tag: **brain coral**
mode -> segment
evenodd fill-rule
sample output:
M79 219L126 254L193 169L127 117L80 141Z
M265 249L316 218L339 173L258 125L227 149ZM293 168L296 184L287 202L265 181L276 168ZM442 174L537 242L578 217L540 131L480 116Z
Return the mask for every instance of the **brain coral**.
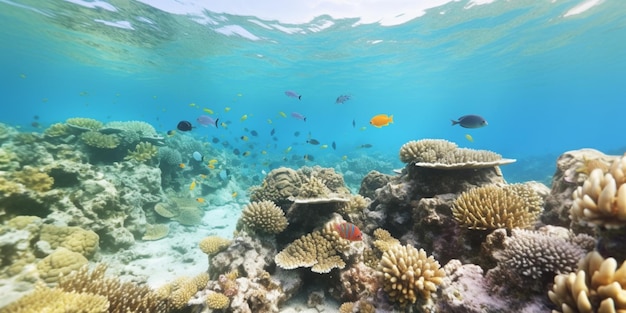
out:
M66 124L71 127L83 130L87 130L96 131L102 128L103 125L102 122L89 118L69 118L66 120Z
M136 146L134 151L128 150L128 155L123 158L126 160L133 160L139 162L146 162L152 159L157 156L158 152L156 147L150 143L146 142L139 142Z
M201 240L199 244L201 251L208 255L212 255L217 253L226 248L230 245L230 240L217 236L208 236Z
M79 227L62 226L58 226L46 224L41 227L40 239L48 242L53 249L60 247L66 248L73 252L77 252L88 258L92 257L99 248L99 236L94 232L90 230L85 230Z
M626 225L626 156L616 159L606 173L602 168L593 169L584 183L575 190L573 195L574 201L570 213L572 220L585 224L601 226L608 228L618 228Z
M501 187L496 185L490 185L474 188L462 193L455 201L452 209L454 218L461 224L471 229L488 229L505 228L512 229L516 227L525 228L532 226L537 220L542 210L543 200L528 184L514 184Z
M552 312L575 313L587 313L622 312L626 311L626 262L623 262L619 268L615 259L611 258L604 259L600 254L594 251L588 254L580 264L578 272L558 275L554 279L554 284L551 291L548 292L549 299L559 308Z
M81 134L80 137L83 142L89 146L97 148L106 149L113 149L117 147L120 143L119 138L115 135L108 135L95 131L88 131Z
M422 249L418 250L410 245L394 245L384 252L379 266L379 270L383 278L383 289L386 293L391 301L404 306L415 303L420 295L427 300L430 297L431 293L436 291L439 284L441 284L445 275L445 271L441 269L439 263L431 256L427 256L426 252Z
M282 232L287 226L288 222L281 208L277 206L271 201L262 201L260 202L252 202L245 207L242 213L242 219L244 224L249 228L263 233L274 234Z
M59 247L52 253L37 263L37 268L41 279L47 283L54 283L59 279L59 275L66 275L75 270L77 270L89 262L81 253L73 252L65 248Z
M299 175L295 170L286 167L282 167L273 170L268 173L260 187L258 187L251 191L250 200L258 202L258 201L269 200L279 204L286 201L290 197L297 195L299 189L302 182Z

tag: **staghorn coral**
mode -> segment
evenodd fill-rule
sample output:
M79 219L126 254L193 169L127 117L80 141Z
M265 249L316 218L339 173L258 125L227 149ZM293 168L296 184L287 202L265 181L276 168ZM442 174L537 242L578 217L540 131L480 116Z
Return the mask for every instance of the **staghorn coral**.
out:
M128 150L128 155L124 157L124 160L130 160L138 162L146 162L151 160L158 155L158 151L156 147L150 143L146 142L139 142L136 146L134 151Z
M391 301L403 306L415 303L420 295L425 299L429 299L431 295L442 282L445 275L445 270L441 269L439 263L431 256L427 256L426 252L422 249L418 250L410 245L394 245L384 252L378 269L382 278L383 289L386 293Z
M241 218L246 227L262 233L273 234L277 234L283 231L287 227L288 223L283 211L271 201L262 201L260 202L253 202L245 206Z
M403 145L400 150L400 160L405 163L411 163L423 167L446 169L460 169L492 167L510 163L516 161L511 159L503 159L501 155L490 151L469 149L465 148L458 148L456 144L446 140L434 139L424 139L416 141L411 141Z
M577 272L557 275L554 279L554 284L552 288L548 293L549 298L559 309L552 312L577 313L587 313L624 312L626 308L625 294L626 280L626 262L623 262L619 268L616 260L612 258L605 259L596 251L590 253L581 261Z
M626 156L623 156L612 163L610 168L606 172L601 168L593 169L588 177L583 184L576 189L573 194L574 201L570 213L572 220L584 224L599 226L603 226L610 229L623 227L626 223Z
M147 224L146 226L146 230L143 236L142 235L142 240L147 241L152 241L161 239L166 237L169 233L169 226L166 224Z
M251 190L250 196L250 200L257 202L267 200L272 201L279 205L282 203L287 202L289 197L296 196L302 182L300 177L296 171L292 169L283 167L270 171L266 176L261 186Z
M532 226L537 220L542 210L543 199L528 185L519 184L501 186L490 185L474 188L462 193L455 201L453 205L453 215L456 221L465 226L471 229L490 229L503 228L512 229L516 227L525 228Z
M66 275L75 270L77 270L88 263L88 260L81 254L77 252L73 252L63 247L59 247L52 253L37 263L37 268L40 278L47 283L53 283L58 281L60 275Z
M208 236L201 240L199 244L201 251L208 255L213 255L223 250L229 246L231 242L230 240L216 236Z
M108 135L95 131L88 131L81 134L80 137L83 142L89 146L97 148L106 149L114 149L118 147L120 143L119 138L115 135Z
M109 302L107 298L103 296L86 293L66 292L56 288L51 289L42 284L37 284L34 291L14 302L2 308L0 312L7 313L31 313L35 312L58 313L74 312L81 313L104 313L109 312Z
M16 172L13 174L15 182L23 184L27 188L39 192L44 192L49 191L52 187L54 183L54 179L47 174L47 173L30 166L26 166L20 171Z
M145 285L140 285L130 282L122 282L119 278L105 277L107 266L103 264L99 264L90 272L88 266L83 266L77 271L66 276L60 278L57 288L66 292L97 295L105 297L109 303L109 308L108 312L117 313L127 312L129 313L152 312L169 312L168 299L162 298L155 292Z
M96 131L102 128L103 124L103 123L94 119L88 118L82 118L78 117L76 118L69 118L66 120L66 124L71 127L74 128L82 130L87 130Z
M58 137L65 136L70 134L70 129L68 125L61 123L56 123L51 125L44 131L44 135L48 137Z
M230 304L230 298L225 295L221 293L217 292L209 292L206 297L206 303L208 308L212 310L222 310L228 308Z
M47 241L52 249L56 249L58 247L66 248L71 251L80 253L87 258L91 258L99 248L99 236L94 232L90 230L85 230L79 227L65 226L58 226L46 224L42 226L40 234L40 240Z

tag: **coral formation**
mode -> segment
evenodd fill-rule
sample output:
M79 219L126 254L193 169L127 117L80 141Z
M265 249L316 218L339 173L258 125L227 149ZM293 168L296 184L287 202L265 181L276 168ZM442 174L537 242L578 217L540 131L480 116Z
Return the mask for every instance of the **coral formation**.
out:
M95 131L88 131L81 134L80 137L83 142L89 146L97 148L106 149L114 149L118 147L120 143L119 138L115 135L111 135L103 134L99 132Z
M282 232L287 227L288 223L281 208L280 208L270 201L262 201L260 202L253 202L245 206L242 212L242 216L241 218L246 227L262 233L275 234Z
M114 311L109 311L109 302L106 297L89 293L79 293L62 291L56 288L51 289L42 284L37 284L35 290L31 293L8 305L2 308L2 313L19 313L42 312L58 313L67 312L97 313L116 312Z
M44 192L49 191L52 187L54 183L54 179L47 174L47 173L30 166L26 166L20 171L14 172L13 177L15 182L23 184L27 188L39 192Z
M516 227L525 228L532 226L537 220L542 210L543 200L531 187L525 184L515 184L503 186L490 185L474 188L462 193L453 204L453 216L460 224L472 229L490 229L503 228L511 229Z
M610 228L619 228L626 225L626 155L614 161L611 166L606 172L601 168L597 168L593 169L583 184L576 189L573 195L574 201L570 212L572 220L577 222Z
M362 180L360 185L359 194L364 197L375 199L377 195L375 194L376 190L384 186L391 180L391 176L381 173L377 171L370 171Z
M150 143L146 142L139 142L136 146L134 151L128 150L128 155L124 157L124 160L132 160L138 162L146 162L152 159L157 156L158 152L156 147Z
M427 256L426 252L422 249L418 250L410 245L394 245L384 252L379 267L379 271L383 278L382 286L384 290L392 302L396 303L403 307L409 304L413 304L417 301L419 294L424 299L429 299L432 292L436 292L437 288L442 282L445 272L440 266L438 262L431 256Z
M227 309L230 304L230 298L222 293L216 292L211 292L207 294L206 299L206 303L208 308L212 310L220 310Z
M411 141L403 145L400 150L400 160L405 163L409 163L424 167L447 169L466 168L478 168L491 167L511 163L515 161L510 159L503 159L501 155L490 151L482 150L476 150L464 148L458 148L456 144L446 140L434 139L423 139L416 141Z
M231 241L227 239L216 236L208 236L201 240L199 244L201 251L208 255L213 255L223 250L229 246Z
M86 130L96 131L102 128L103 127L103 123L94 119L88 118L84 118L76 117L74 118L69 118L66 120L66 124L71 127L77 129L85 131Z
M152 241L161 239L166 237L169 233L169 226L166 224L147 224L146 227L146 231L142 237L142 240L147 241Z
M57 123L50 125L44 132L45 135L49 137L58 137L65 136L70 134L70 129L68 125L61 123Z
M267 200L272 201L278 205L287 201L288 197L296 196L302 182L300 177L296 171L292 169L283 167L270 171L266 176L261 186L251 190L250 197L250 201L257 202Z
M58 281L60 275L63 276L68 274L73 271L77 270L88 263L88 260L81 254L77 252L73 252L63 247L59 247L52 253L37 263L37 268L40 278L47 283L53 283Z
M73 252L78 252L87 258L91 258L99 248L99 236L94 232L89 230L85 230L79 227L61 226L56 226L46 224L42 226L40 234L40 239L49 243L51 248L63 247Z
M550 299L559 309L552 312L590 313L595 312L601 313L608 312L623 312L626 308L626 302L624 299L626 292L626 262L623 262L619 268L616 260L612 258L605 259L598 253L594 251L589 253L581 262L577 272L557 275L554 279L554 284L552 288L548 293Z

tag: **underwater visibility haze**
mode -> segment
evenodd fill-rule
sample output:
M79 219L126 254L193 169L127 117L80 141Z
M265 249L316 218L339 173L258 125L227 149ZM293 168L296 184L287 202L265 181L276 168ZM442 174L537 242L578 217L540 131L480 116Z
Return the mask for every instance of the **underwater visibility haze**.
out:
M151 294L151 304L137 309L156 312L286 312L299 296L310 309L326 305L335 312L437 308L440 312L475 312L445 297L455 287L442 277L453 274L453 259L488 274L477 285L502 290L509 288L501 276L520 283L510 291L529 282L502 268L517 261L514 248L494 252L487 263L475 247L488 236L451 231L452 224L466 231L508 229L506 242L563 240L568 267L532 274L537 293L514 301L479 296L487 307L560 308L567 299L556 291L547 298L555 275L571 272L597 240L601 255L623 260L607 252L614 237L589 230L606 220L588 212L584 181L616 173L626 148L626 5L621 0L449 0L405 1L0 0L0 231L2 290L12 296L0 302L1 308L31 289L38 278L49 284L37 297L78 288L62 277L85 264L108 263L109 270L132 282L147 283L163 298ZM406 299L388 288L390 254L424 256L432 283ZM509 208L513 221L487 221L487 226L471 220L477 214L464 205L489 194L520 197L528 212ZM346 249L318 252L311 260L295 260L296 251L321 242ZM168 276L149 277L152 263L141 263L144 258L182 266L168 265ZM626 204L626 186L616 177L614 213ZM238 259L246 250L233 242L246 242L255 252L244 257L266 259L255 266ZM540 229L537 223L574 229L568 238ZM62 248L70 262L61 270L48 259ZM113 313L115 295L89 300ZM176 276L196 275L185 289L173 283ZM310 272L335 276L309 284ZM583 231L568 224L594 216ZM321 300L309 290L331 288ZM254 298L251 290L267 292L267 301ZM319 210L319 215L298 212L298 206ZM84 269L72 274L75 282L89 275ZM157 252L158 241L174 252ZM31 288L14 287L27 281Z

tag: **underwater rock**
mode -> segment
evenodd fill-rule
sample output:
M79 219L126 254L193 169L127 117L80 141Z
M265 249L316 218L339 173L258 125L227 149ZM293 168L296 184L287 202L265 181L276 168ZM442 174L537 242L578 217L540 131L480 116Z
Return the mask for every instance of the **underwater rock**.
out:
M386 185L390 180L392 176L390 175L383 174L377 171L371 171L362 179L359 191L359 195L373 199L376 195L376 190Z
M222 274L234 271L238 271L243 276L250 278L256 278L264 272L271 270L274 265L273 257L276 253L276 248L274 242L267 240L263 240L257 237L252 237L242 230L234 239L226 249L210 257L209 273L211 277L216 277Z

